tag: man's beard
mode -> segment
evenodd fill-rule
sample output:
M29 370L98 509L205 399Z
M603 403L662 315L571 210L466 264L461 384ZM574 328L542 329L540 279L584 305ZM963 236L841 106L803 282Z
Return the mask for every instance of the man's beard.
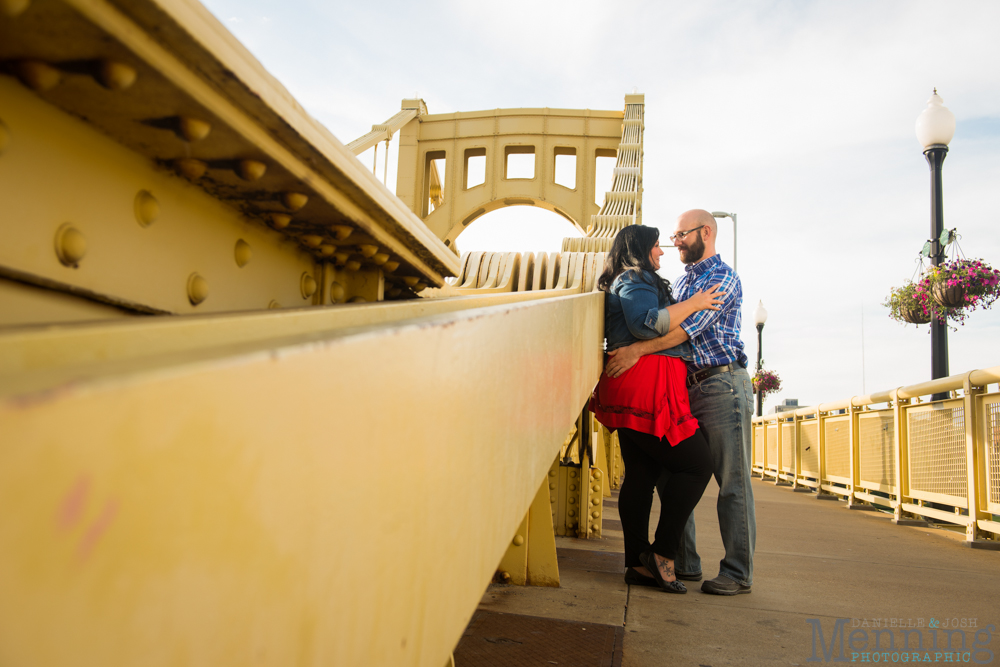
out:
M692 264L701 260L705 251L705 245L699 233L697 239L697 240L691 243L691 245L686 248L681 250L681 259L684 264Z

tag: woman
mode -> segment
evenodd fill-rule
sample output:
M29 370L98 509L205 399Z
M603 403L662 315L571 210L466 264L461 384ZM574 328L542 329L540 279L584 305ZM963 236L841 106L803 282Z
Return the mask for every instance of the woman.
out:
M685 523L704 492L714 468L708 444L690 410L686 385L686 366L681 357L691 358L691 344L686 342L674 348L642 357L637 364L616 379L603 374L590 407L600 422L613 431L617 430L626 473L619 497L619 511L625 536L626 583L657 586L670 593L687 593L684 584L676 580L673 565ZM657 275L663 250L659 248L658 229L634 224L618 232L597 285L605 294L605 333L608 351L645 339L666 335L697 310L718 309L723 297L719 284L678 304L673 300L669 282ZM661 496L661 511L652 546L647 541L653 489L662 472L671 472L670 482Z

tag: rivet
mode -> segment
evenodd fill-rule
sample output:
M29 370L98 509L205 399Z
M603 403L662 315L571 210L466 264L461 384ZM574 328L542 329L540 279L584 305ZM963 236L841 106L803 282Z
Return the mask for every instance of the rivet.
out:
M600 513L599 511L595 511L591 513L591 515L594 519L598 519L600 517Z
M412 276L403 276L402 278L404 282L407 286L412 288L419 282L419 278Z
M593 472L593 478L596 479L601 479L602 475L601 471L599 470Z
M249 159L239 160L237 168L237 172L240 177L247 181L256 181L263 177L267 169L267 165L260 161Z
M308 201L308 196L304 194L295 192L285 192L282 197L282 201L286 208L293 211L299 210L305 206Z
M9 130L4 122L0 119L0 154L3 154L10 140L10 134Z
M513 544L516 546L521 546L524 544L524 540L523 536L519 535L515 535L514 539L513 540Z
M209 293L209 287L206 279L195 272L189 276L187 284L187 292L189 300L192 305L197 305L205 301Z
M316 235L305 235L300 238L304 243L310 247L315 248L322 244L323 240L324 240L322 236Z
M577 488L578 487L574 484L570 484L569 486L569 490L571 491L575 491Z
M276 300L272 299L268 304L268 309L277 309L281 308L281 307L280 303Z
M592 490L596 492L601 491L601 488L599 484L594 484L591 488L592 488Z
M336 263L343 265L347 262L350 255L346 252L335 252L333 256Z
M13 18L24 12L30 4L31 0L0 0L0 12L9 17Z
M43 92L54 88L61 80L61 74L59 70L41 61L31 60L23 60L16 63L15 70L20 81L29 88L37 92Z
M277 229L283 229L289 226L292 219L290 215L282 213L273 213L270 217L273 226Z
M402 293L401 289L397 287L392 287L394 288L389 289L387 293L390 297L394 298L398 296Z
M599 505L601 501L597 498L595 498L591 500L591 504L594 505Z
M60 226L56 233L55 242L55 249L60 262L68 267L77 268L80 260L85 256L87 249L87 242L85 237L79 230L67 223Z
M570 473L570 477L572 478L576 478L577 476L577 471L575 470L571 470Z
M576 510L574 509L569 509L567 513L568 516L571 517L575 517L576 515Z
M367 299L363 297L359 296L356 296L349 299L347 303L367 303Z
M556 489L557 486L555 482L552 482L549 484L549 488L552 489Z
M554 503L556 502L556 498L552 497L550 499L550 503Z
M316 291L318 286L316 281L309 273L304 272L300 279L300 289L302 296L304 299L312 296Z
M174 161L174 167L179 174L190 180L198 180L207 172L207 164L203 161L191 158L182 158Z
M137 222L143 227L147 227L157 220L160 214L160 208L158 200L149 192L145 190L140 190L137 194L134 200L134 212Z
M331 303L343 303L346 295L344 287L339 282L332 282L330 286L330 297Z
M400 263L394 260L385 262L382 266L383 271L390 273L394 272L398 268Z
M503 570L500 574L502 579L504 583L509 583L511 580L511 576L508 572L504 571Z
M181 116L178 120L178 129L182 138L189 142L200 141L208 136L212 128L208 122L192 117Z
M328 244L323 244L319 246L320 253L325 256L332 256L336 250L336 246Z
M375 255L378 251L378 247L374 245L368 244L363 244L358 246L358 249L362 256L366 258L370 258Z
M548 474L550 477L554 477L557 475L557 471L555 470L550 470Z
M376 253L370 258L374 264L382 266L388 261L389 257L389 253Z
M361 265L359 261L355 260L348 260L345 264L345 268L349 271L356 271L360 269Z
M103 60L100 64L97 77L99 82L107 89L116 91L125 90L133 85L137 77L137 71L129 65L120 62L109 60Z
M570 504L574 504L576 503L576 499L572 497L568 499Z
M252 251L250 246L244 239L239 239L235 245L234 254L237 265L242 268L251 261Z
M347 225L331 225L331 229L335 234L338 240L344 240L348 238L351 234L353 232L353 228Z

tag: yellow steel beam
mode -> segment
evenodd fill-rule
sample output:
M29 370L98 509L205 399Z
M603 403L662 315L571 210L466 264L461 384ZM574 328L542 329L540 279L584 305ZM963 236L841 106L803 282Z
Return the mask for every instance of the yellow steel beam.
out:
M568 291L551 290L501 294L474 295L441 299L421 299L396 303L352 305L322 308L305 308L219 315L160 318L140 318L124 321L18 328L0 334L0 392L33 390L86 373L83 368L106 362L121 362L154 356L209 348L253 344L284 336L311 336L319 338L344 329L396 323L406 320L470 309L532 301L567 295Z
M433 316L387 327L265 340L235 350L209 348L98 366L86 381L64 381L43 390L1 393L0 524L0 663L30 665L233 664L444 665L601 371L602 295L592 293Z
M317 258L323 258L322 246L338 247L349 231L351 244L374 245L400 263L399 271L437 285L458 269L458 259L327 130L307 115L288 93L206 9L194 0L134 0L126 3L101 0L68 0L64 3L34 2L15 15L0 16L0 58L35 95L80 118L147 160L172 168L212 196L302 243ZM8 124L14 145L20 130ZM305 237L317 237L321 241L312 246Z

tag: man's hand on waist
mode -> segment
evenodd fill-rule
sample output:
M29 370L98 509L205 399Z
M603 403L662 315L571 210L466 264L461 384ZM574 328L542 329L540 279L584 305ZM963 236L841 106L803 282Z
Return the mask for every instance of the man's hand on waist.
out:
M605 368L605 372L609 377L616 378L636 364L640 357L674 347L687 340L688 336L680 326L669 333L660 337L635 343L609 352L609 359Z

